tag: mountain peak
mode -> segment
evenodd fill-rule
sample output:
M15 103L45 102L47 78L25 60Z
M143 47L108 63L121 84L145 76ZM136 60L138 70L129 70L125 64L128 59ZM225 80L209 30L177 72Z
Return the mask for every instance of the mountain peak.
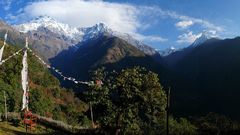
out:
M171 47L164 50L158 50L159 54L162 56L167 56L181 49L176 48L173 46L171 46Z
M176 48L173 46L170 47L171 50L175 50Z
M78 39L83 34L77 28L69 26L70 25L59 22L53 18L49 16L40 16L26 23L21 24L19 25L15 25L14 27L21 32L26 33L30 31L37 30L42 27L46 28L51 31L60 35L64 35L73 39Z
M46 21L57 21L55 19L49 16L45 15L40 15L42 16L39 16L32 20L33 21L39 21L37 20Z
M113 31L113 30L109 28L106 24L102 23L98 23L94 25L95 26L84 28L79 28L80 31L83 31L84 35L83 37L83 41L86 41L90 39L94 39L99 37L100 36L105 35L103 34L107 34L111 36L112 36L114 32Z
M97 23L94 27L98 29L100 32L100 30L104 30L109 29L106 24L105 24L101 22L99 23Z
M157 53L154 49L142 43L141 41L137 40L130 35L126 33L122 33L115 31L108 27L105 23L101 22L98 23L90 27L72 27L67 24L62 23L53 18L49 16L40 16L28 22L18 25L13 26L20 32L26 33L31 32L29 33L36 32L43 32L50 31L56 34L60 37L63 36L63 39L69 41L76 43L86 42L87 41L99 38L103 36L116 37L118 37L124 40L133 45L142 51L149 55L153 55Z
M193 42L192 46L197 46L203 43L209 39L212 38L205 32L201 33L201 35Z
M106 32L111 33L113 32L112 29L111 29L105 24L101 22L99 23L98 23L91 27L83 28L81 29L87 33L101 33L101 34Z

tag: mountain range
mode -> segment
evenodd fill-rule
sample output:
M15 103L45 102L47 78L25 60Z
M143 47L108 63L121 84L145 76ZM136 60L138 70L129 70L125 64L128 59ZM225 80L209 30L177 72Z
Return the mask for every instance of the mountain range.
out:
M102 35L107 33L110 36L115 36L120 38L126 41L135 46L146 53L146 54L153 55L157 52L152 48L133 38L131 35L114 31L110 28L109 28L103 23L99 23L91 27L83 28L72 27L67 24L62 23L48 16L40 16L28 22L21 24L12 26L21 33L24 33L31 37L34 41L41 41L37 43L33 43L33 48L38 52L44 56L46 60L47 60L54 57L63 50L70 49L75 52L81 43L90 40L95 39Z
M9 29L9 38L8 42L15 44L22 45L25 36L30 37L30 47L52 65L60 69L64 74L75 77L78 79L90 80L89 72L103 66L108 70L122 70L120 69L136 66L142 66L159 74L160 80L164 88L171 87L172 93L172 113L182 116L199 115L209 112L216 112L224 114L234 118L239 119L240 110L235 107L240 101L238 98L240 86L239 80L240 72L238 69L240 68L240 56L238 52L240 52L240 38L228 39L219 39L210 37L204 33L190 45L188 47L180 49L171 48L164 51L159 51L135 39L131 35L115 31L108 27L103 23L99 23L91 27L83 28L70 27L68 24L61 23L56 20L46 16L42 16L28 22L18 25L11 26L3 22L0 23L0 37ZM72 84L66 84L71 87Z
M177 74L177 80L171 85L173 88L173 95L175 99L176 110L182 110L185 115L192 114L205 114L207 109L210 112L216 112L224 114L232 117L239 120L239 113L240 109L236 108L236 105L240 103L238 96L240 87L239 83L240 77L240 54L239 56L240 48L240 38L238 37L232 39L218 40L220 39L210 39L206 41L202 44L194 48L189 48L180 52L177 52L168 57L180 57L176 61L172 62L173 59L165 58L167 64L171 59L172 65L170 65L171 70Z

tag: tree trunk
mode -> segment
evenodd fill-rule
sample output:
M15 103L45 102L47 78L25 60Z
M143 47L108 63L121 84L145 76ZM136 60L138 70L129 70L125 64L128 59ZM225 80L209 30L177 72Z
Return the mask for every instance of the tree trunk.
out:
M7 108L6 97L5 90L4 92L4 96L5 108L5 119L7 122L8 118L7 115L8 117L7 112Z
M166 135L169 135L169 115L170 101L170 87L167 93L167 99L166 112Z
M92 126L92 128L95 128L95 126L93 118L93 114L92 105L90 101L89 104L91 116Z
M116 130L115 135L119 135L121 131L120 124L121 118L121 114L118 114L116 121Z

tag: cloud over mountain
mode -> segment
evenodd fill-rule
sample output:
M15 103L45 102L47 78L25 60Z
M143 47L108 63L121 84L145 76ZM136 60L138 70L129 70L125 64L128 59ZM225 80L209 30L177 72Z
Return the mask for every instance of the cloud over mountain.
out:
M72 26L79 27L88 27L100 22L104 23L112 29L119 32L123 33L127 33L136 36L140 40L145 40L149 37L151 38L150 41L156 41L161 42L166 40L160 36L144 35L141 34L137 31L142 27L144 27L138 19L140 12L137 7L132 5L126 4L114 3L106 2L99 0L92 0L88 1L82 0L51 0L49 1L45 1L31 2L26 6L19 11L20 13L16 17L21 20L24 20L32 18L43 15L47 15L57 19L64 23L66 23Z
M193 32L191 31L187 33L185 33L183 34L178 36L178 38L177 43L181 43L179 44L184 43L189 43L189 44L194 42L197 38L201 36L201 33L197 34L193 34Z
M88 27L93 25L99 22L103 22L110 26L113 29L122 32L135 32L140 25L136 18L137 11L135 7L124 4L109 3L107 2L99 1L93 0L95 1L72 0L53 0L49 1L42 1L30 3L22 10L24 15L30 17L34 17L42 15L48 15L73 26L82 27Z
M148 44L153 44L157 46L164 44L170 45L174 44L183 43L189 43L195 38L194 34L189 33L190 30L193 33L200 33L203 31L207 31L210 33L215 33L212 35L222 35L224 31L223 27L206 19L199 19L203 17L195 16L196 17L189 16L184 13L180 13L172 9L171 10L165 9L159 6L151 5L141 5L141 2L139 5L128 2L109 2L101 0L42 0L34 1L32 0L24 3L26 4L19 9L14 12L9 12L5 17L6 20L12 24L16 24L22 23L37 17L46 15L56 19L63 23L69 24L70 26L79 27L87 27L92 26L100 22L102 22L115 31L123 33L127 33L131 35L137 39L142 41ZM168 34L170 30L174 34ZM188 33L189 37L185 37Z

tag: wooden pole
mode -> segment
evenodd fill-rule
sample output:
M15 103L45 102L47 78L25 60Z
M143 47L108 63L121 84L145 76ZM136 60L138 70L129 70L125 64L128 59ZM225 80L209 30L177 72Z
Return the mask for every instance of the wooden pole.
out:
M92 127L95 128L94 125L95 127L93 117L93 113L91 101L90 100L89 106L90 104L90 111L91 115Z
M8 117L7 119L7 108L6 95L4 90L4 96L5 108L5 119L7 122Z
M167 113L166 118L166 135L169 135L169 115L170 101L170 87L167 93L167 100L166 113Z

